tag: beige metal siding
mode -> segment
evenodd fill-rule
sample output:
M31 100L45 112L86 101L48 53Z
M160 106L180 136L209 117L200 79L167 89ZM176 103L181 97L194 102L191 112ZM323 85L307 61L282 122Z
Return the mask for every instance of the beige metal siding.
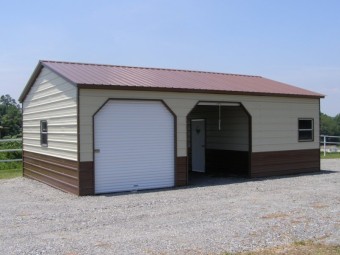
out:
M73 160L77 160L77 90L76 86L68 82L47 68L43 68L31 89L23 102L23 149L27 151L57 157ZM40 120L48 120L48 147L42 147L40 144Z
M215 94L193 93L162 92L123 90L81 89L80 90L80 161L93 161L93 141L92 118L94 114L105 102L109 98L151 99L162 99L171 109L176 114L177 120L177 157L187 156L187 138L186 119L188 114L194 107L198 101L212 101L241 102L245 107L252 117L252 152L309 149L319 148L319 99L284 97ZM298 142L297 135L297 119L305 117L314 118L314 142Z
M277 151L314 149L319 148L319 99L278 98L271 97L273 98L264 98L264 102L244 102L245 107L249 110L252 116L252 151L256 152ZM314 118L314 142L298 142L298 118Z

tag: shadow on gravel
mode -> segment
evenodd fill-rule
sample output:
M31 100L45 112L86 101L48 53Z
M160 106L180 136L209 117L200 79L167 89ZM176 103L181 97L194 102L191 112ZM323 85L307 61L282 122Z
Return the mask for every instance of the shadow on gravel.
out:
M98 194L98 196L103 196L107 197L128 195L133 194L139 194L160 192L177 190L184 189L188 189L192 188L203 187L232 184L250 182L255 182L273 180L279 179L296 178L302 176L313 176L339 173L338 171L330 170L322 170L318 172L297 174L286 175L269 177L253 178L237 177L226 177L210 176L206 174L200 173L194 173L189 175L189 185L187 186L171 188L166 188L145 190L133 191L112 193L102 194Z
M320 170L322 171L309 173L294 174L277 176L267 177L252 178L238 177L218 177L210 176L203 174L196 174L196 173L190 176L189 181L189 188L192 187L200 187L209 186L222 185L238 183L247 182L254 182L281 179L292 178L296 178L300 176L313 176L338 173L338 171L328 170Z

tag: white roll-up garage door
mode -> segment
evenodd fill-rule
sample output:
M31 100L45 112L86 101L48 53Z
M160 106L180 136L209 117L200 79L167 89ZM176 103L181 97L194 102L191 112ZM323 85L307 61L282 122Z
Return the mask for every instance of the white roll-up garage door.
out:
M137 190L168 187L174 186L174 117L165 106L161 102L157 101L121 100L109 100L95 116L94 120L95 146L95 194L104 193Z

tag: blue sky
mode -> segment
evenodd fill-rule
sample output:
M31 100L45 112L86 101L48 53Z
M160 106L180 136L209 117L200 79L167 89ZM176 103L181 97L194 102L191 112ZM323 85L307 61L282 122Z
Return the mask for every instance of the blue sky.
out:
M24 1L13 0L9 1L0 0L0 82L1 94L9 94L17 100L39 59L137 66L172 68L258 75L294 85L325 94L326 98L322 100L321 111L334 117L340 111L340 0L286 0L282 1L270 0L195 0L138 0L112 1L106 0L72 0L44 1L40 0Z

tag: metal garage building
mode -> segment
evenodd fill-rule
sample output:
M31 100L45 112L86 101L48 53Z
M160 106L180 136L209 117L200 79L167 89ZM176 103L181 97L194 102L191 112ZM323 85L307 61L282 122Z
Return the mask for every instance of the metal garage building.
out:
M40 61L22 93L19 100L23 105L23 144L24 176L35 179L60 189L79 195L84 195L188 185L188 176L191 171L227 176L234 175L259 177L320 171L319 134L319 123L320 101L323 95L303 89L257 76L165 69L118 66L49 61Z

